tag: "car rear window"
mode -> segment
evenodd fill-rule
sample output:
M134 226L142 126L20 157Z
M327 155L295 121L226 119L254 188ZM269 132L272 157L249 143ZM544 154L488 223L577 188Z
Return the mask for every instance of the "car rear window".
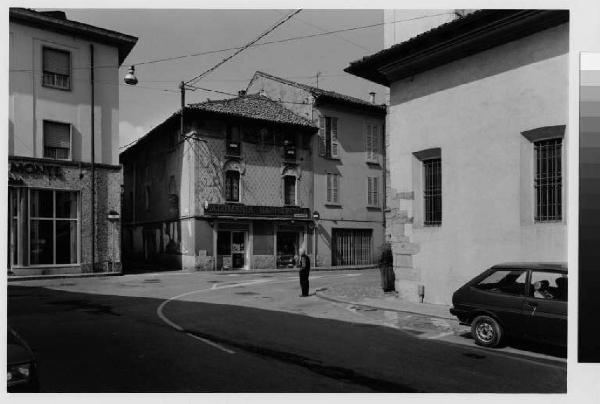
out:
M525 291L526 277L526 270L496 270L475 285L474 286L478 289L493 292L510 294L515 295L524 295Z
M548 300L568 301L568 281L567 274L550 272L534 271L531 277L531 286L529 289L529 293L530 297Z

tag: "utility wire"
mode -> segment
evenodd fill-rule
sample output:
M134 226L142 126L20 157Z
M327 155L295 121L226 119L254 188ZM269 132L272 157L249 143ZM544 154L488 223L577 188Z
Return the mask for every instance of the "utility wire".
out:
M438 13L440 14L435 14L388 22L379 23L362 26L359 26L313 34L282 39L278 40L256 43L249 47L255 47L292 41L340 33L371 28L388 24L392 24L446 15L450 15L453 13ZM137 66L142 65L158 63L186 58L190 57L194 57L240 49L240 47L231 47L222 49L206 51L202 52L150 60L145 61L128 63L127 65L133 65ZM114 68L125 67L127 66L113 65L105 65L103 66L95 66L95 68ZM25 72L32 71L32 69L10 69L10 72ZM72 70L81 69L89 69L91 66L83 66L79 67L73 67Z
M270 28L261 34L256 38L240 48L235 52L231 55L227 57L209 69L198 75L184 83L187 85L192 85L201 78L207 75L248 48L289 20L297 14L301 12L301 9L294 11Z

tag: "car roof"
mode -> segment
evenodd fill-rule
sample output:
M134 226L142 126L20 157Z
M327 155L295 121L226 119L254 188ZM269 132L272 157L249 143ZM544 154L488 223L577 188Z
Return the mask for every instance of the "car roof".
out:
M554 271L567 272L568 270L566 262L508 262L504 263L497 264L491 267L495 269L504 268L532 269L537 270L547 270Z

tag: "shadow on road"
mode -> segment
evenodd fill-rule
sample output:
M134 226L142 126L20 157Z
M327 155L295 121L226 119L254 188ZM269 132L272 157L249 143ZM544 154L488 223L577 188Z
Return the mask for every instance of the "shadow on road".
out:
M8 286L8 321L31 345L39 362L42 391L63 392L220 392L291 392L364 391L399 392L566 392L566 367L501 355L482 355L476 348L420 340L404 332L387 327L311 317L299 314L232 305L185 301L171 301L164 308L164 316L185 330L177 331L157 317L156 309L165 300L153 298L79 293L36 287ZM231 356L190 337L187 333L221 344L234 351Z
M559 358L567 358L567 349L564 348L521 339L511 338L507 338L502 344L501 348L506 346L517 349L552 356ZM475 344L471 331L466 331L458 335L467 340L471 340Z

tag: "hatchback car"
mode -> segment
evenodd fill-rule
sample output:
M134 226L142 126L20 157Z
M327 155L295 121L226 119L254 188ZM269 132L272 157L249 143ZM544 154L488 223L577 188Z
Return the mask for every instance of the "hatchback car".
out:
M507 336L528 339L546 344L567 347L567 301L568 285L567 266L563 263L506 263L493 266L464 285L453 294L451 313L458 318L461 324L470 325L473 337L477 344L488 347L495 347Z

